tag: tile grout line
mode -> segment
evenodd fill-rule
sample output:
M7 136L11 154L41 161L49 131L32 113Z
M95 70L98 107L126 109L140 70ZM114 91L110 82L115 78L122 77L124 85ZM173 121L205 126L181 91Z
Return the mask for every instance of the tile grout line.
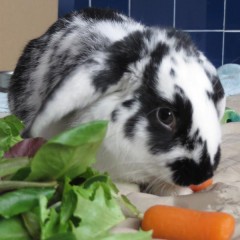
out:
M218 32L233 33L239 33L240 31L240 30L232 30L216 29L210 29L212 30L206 29L201 29L203 30L195 29L197 30L191 29L182 29L182 31L191 32Z
M175 29L176 25L176 0L174 0L173 3L173 26Z
M227 0L224 0L224 10L223 25L223 29L222 44L222 65L224 64L225 50L225 40L226 24L226 10L227 4L226 6Z
M131 17L131 0L128 0L128 16Z

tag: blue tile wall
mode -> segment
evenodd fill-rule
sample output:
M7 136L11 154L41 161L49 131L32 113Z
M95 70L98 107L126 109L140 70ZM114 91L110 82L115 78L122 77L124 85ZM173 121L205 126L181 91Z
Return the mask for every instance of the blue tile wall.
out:
M228 63L236 63L240 64L240 0L59 0L59 15L60 17L74 10L78 10L88 7L106 7L115 9L147 25L158 26L168 26L177 28L189 32L196 44L210 59L216 67Z
M225 33L225 52L224 63L240 63L240 32L229 32Z
M76 9L76 10L85 8L89 7L89 0L83 0L79 1L75 1L74 10Z
M191 32L188 34L190 34L193 40L201 51L205 53L215 66L220 66L222 63L222 57L223 33L219 32Z
M182 29L196 29L194 30L201 29L201 30L208 29L222 29L223 27L224 4L224 0L210 0L206 1L202 0L176 0L176 27Z
M127 15L128 15L128 0L97 0L93 0L91 1L91 5L92 7L105 8L110 8L118 11Z
M228 0L228 3L226 7L226 29L231 30L240 29L240 1L238 0Z
M75 8L75 0L69 0L63 1L65 0L59 0L59 10L58 12L60 17L61 17L70 12Z
M173 26L173 11L174 1L172 0L167 0L169 1L163 0L152 0L147 2L146 0L131 0L131 8L130 15L135 19L144 23L148 25Z

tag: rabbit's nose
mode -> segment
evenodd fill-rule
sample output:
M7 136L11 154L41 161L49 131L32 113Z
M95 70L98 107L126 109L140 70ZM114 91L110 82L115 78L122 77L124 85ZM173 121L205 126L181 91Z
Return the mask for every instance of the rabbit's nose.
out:
M196 185L200 184L213 176L213 168L210 162L211 161L203 161L199 163L196 163L193 159L187 158L182 158L168 165L172 172L172 179L175 184L182 186L188 186L192 184Z

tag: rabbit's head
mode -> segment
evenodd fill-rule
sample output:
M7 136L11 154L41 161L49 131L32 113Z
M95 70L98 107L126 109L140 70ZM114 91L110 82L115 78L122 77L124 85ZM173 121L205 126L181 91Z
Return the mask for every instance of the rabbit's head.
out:
M220 147L221 137L220 120L223 114L225 106L224 92L215 69L202 53L198 51L186 34L173 30L159 31L154 28L154 31L143 34L141 41L135 36L126 43L125 56L131 53L132 41L141 43L132 50L134 52L139 51L139 58L129 65L123 78L128 79L128 84L124 90L116 92L102 99L92 107L93 116L99 115L100 118L110 118L110 123L108 133L99 155L100 160L97 166L102 169L109 171L113 177L120 180L125 178L138 182L146 182L153 179L157 179L182 186L187 186L191 184L199 184L212 176L219 163L221 152ZM119 50L124 51L123 47L117 46Z

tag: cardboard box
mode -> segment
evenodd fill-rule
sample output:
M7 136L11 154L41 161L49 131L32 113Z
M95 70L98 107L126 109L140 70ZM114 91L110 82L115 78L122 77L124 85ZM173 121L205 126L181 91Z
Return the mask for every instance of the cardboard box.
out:
M39 36L44 33L51 24L56 21L58 14L58 0L0 0L0 71L9 71L14 70L18 59L24 47L28 41Z

